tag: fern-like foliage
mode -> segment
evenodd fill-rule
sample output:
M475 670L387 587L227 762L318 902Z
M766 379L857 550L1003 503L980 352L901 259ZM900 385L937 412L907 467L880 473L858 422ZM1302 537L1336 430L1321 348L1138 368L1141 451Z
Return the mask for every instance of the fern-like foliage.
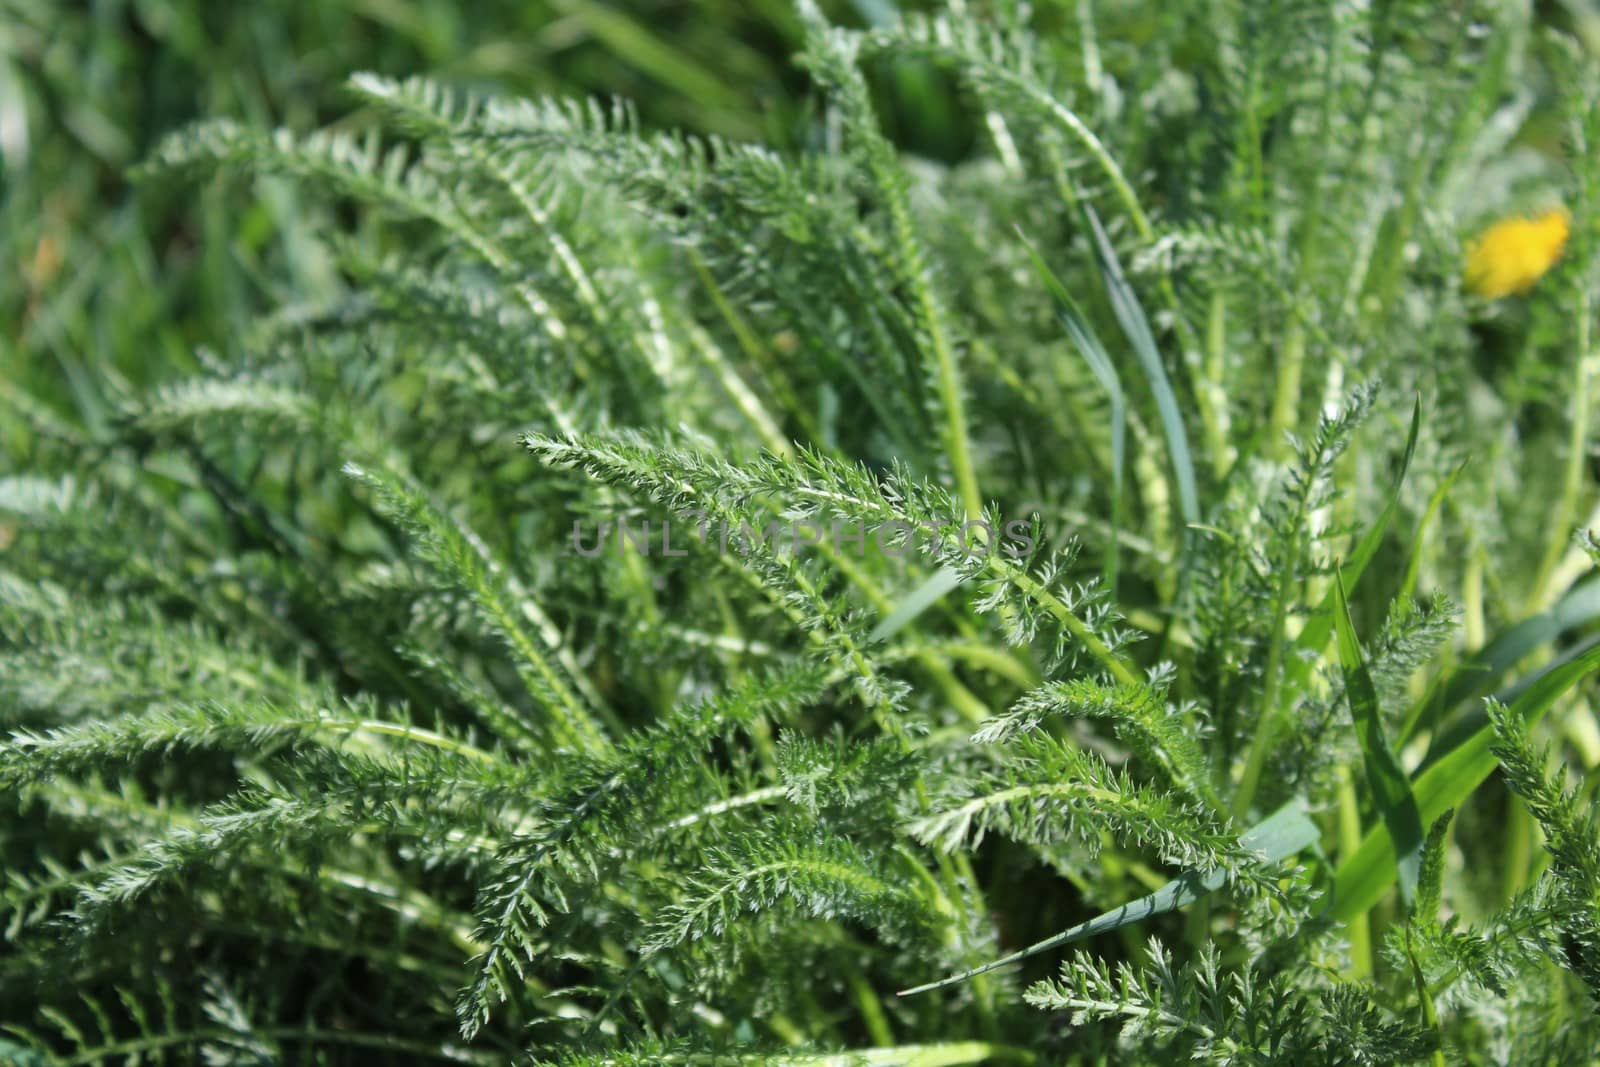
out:
M260 321L147 384L97 370L92 404L0 380L0 816L3 1054L20 1063L213 1062L760 1064L1587 1062L1600 983L1600 872L1592 789L1565 785L1563 763L1592 783L1600 751L1583 671L1596 661L1591 511L1599 73L1580 47L1520 6L1208 1L1200 4L962 5L850 29L802 1L790 22L817 106L794 151L645 126L627 102L477 96L430 80L356 75L350 119L309 133L216 120L171 135L138 171L144 182L183 190L248 175L229 203L298 188L331 201L341 232L301 235L338 272L270 303ZM1573 230L1560 260L1527 294L1497 302L1461 289L1461 253L1487 220L1560 200ZM960 162L933 164L898 147L905 85L958 85L981 139ZM1409 909L1397 897L1388 805L1398 795L1432 824ZM606 6L574 5L616 35L632 24Z

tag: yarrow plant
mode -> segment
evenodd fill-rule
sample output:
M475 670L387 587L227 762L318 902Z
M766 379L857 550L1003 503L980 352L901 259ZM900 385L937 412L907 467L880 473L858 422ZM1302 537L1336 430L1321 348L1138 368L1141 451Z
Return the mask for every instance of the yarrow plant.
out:
M14 1063L467 1061L587 1064L1589 1063L1600 1044L1600 858L1593 793L1600 751L1588 677L1599 664L1591 476L1600 64L1521 5L1259 3L967 5L857 31L800 2L803 69L818 101L809 151L641 128L627 102L471 97L430 81L356 75L350 121L308 133L216 120L171 136L137 174L171 187L249 175L242 200L295 183L340 203L347 229L306 239L341 264L336 286L285 290L281 307L188 374L144 390L106 382L116 410L85 418L21 388L0 392L18 441L0 478L0 788L5 798L6 1054ZM899 74L957 84L984 143L951 166L905 156L884 132L885 80ZM675 539L699 528L936 531L910 551L899 541ZM571 552L574 529L675 523L673 552ZM1493 224L1557 201L1564 213Z

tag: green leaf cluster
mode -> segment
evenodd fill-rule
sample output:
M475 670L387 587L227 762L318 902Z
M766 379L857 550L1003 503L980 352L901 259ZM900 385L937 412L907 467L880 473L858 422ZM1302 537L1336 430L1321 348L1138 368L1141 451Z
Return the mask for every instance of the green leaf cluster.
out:
M1600 866L1593 792L1600 755L1589 675L1600 663L1590 524L1600 64L1519 5L1209 0L1195 4L967 5L847 29L805 2L793 14L816 111L798 152L724 134L665 132L626 101L468 95L423 78L353 77L354 117L308 132L218 118L171 135L138 170L146 186L253 201L292 185L331 224L302 235L334 275L170 380L133 386L105 367L101 405L7 380L0 510L0 833L4 1053L18 1062L393 1062L759 1064L1587 1062L1600 1039ZM1574 219L1565 256L1528 296L1491 304L1461 289L1461 247L1491 219L1558 200ZM881 85L910 71L950 79L983 143L957 163L933 163L897 147ZM716 99L721 82L599 4L568 6L660 78Z

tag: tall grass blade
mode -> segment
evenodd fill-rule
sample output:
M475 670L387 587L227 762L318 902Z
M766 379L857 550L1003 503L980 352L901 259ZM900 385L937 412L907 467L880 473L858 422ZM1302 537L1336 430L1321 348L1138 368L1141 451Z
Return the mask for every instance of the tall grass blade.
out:
M1112 458L1110 502L1110 534L1107 540L1105 562L1105 583L1115 598L1119 565L1119 537L1122 527L1122 502L1126 444L1126 412L1124 391L1114 365L1076 302L1032 242L1019 230L1019 234L1029 254L1036 273L1052 297L1059 318L1073 344L1108 397L1110 408L1110 425Z
M1487 725L1415 778L1412 789L1421 819L1431 822L1448 810L1459 807L1493 771L1497 761L1490 749L1495 737L1493 727ZM1395 848L1387 826L1375 827L1337 871L1329 903L1332 916L1345 921L1373 906L1396 874ZM1540 676L1510 707L1510 713L1529 726L1538 722L1553 703L1583 678L1600 667L1600 646Z
M1085 205L1084 209L1094 238L1096 258L1107 287L1112 309L1132 346L1155 400L1167 444L1177 490L1180 516L1185 525L1199 521L1198 495L1193 462L1184 425L1175 394L1156 345L1144 311L1126 280L1111 242L1093 209Z
M1443 724L1450 712L1469 701L1479 700L1493 692L1508 672L1539 649L1600 618L1600 581L1589 581L1573 589L1549 610L1514 625L1474 655L1471 661L1458 667L1440 686L1434 686L1412 711L1400 739L1403 744L1419 733ZM1480 706L1469 717L1448 731L1441 732L1431 745L1424 763L1425 767L1488 724Z
M1400 592L1400 597L1409 597L1413 595L1420 571L1422 548L1427 530L1437 515L1444 501L1467 467L1470 460L1463 460L1435 490L1431 496L1425 512L1414 533L1410 555Z
M1377 690L1363 656L1350 613L1342 578L1336 572L1334 589L1337 596L1335 621L1339 654L1352 716L1363 755L1366 778L1379 813L1396 848L1399 884L1403 901L1409 907L1415 895L1423 842L1423 828L1409 780L1384 733Z
M1081 923L1026 948L973 969L899 992L898 996L910 996L950 986L1064 945L1118 929L1188 905L1221 888L1225 881L1225 873L1218 871L1204 875L1190 871L1167 883L1155 892ZM1278 863L1315 844L1321 833L1309 818L1303 801L1295 798L1243 834L1240 840L1245 847L1260 853L1265 864Z
M927 579L898 604L869 634L868 642L884 641L908 625L946 594L958 586L962 580L960 574L950 567L942 567Z

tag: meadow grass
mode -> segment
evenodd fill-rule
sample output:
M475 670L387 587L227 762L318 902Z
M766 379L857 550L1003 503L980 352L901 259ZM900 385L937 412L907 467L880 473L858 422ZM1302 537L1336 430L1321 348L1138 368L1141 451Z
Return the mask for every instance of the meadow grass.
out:
M1593 792L1600 777L1592 439L1600 69L1581 22L1503 5L1265 3L965 5L897 18L885 7L686 5L663 23L622 5L504 5L505 38L439 4L375 4L219 21L176 1L129 12L164 48L97 42L98 21L21 6L3 55L61 126L6 157L5 240L25 283L1 298L11 372L0 376L0 791L6 929L0 1050L18 1063L507 1061L576 1064L1587 1063L1600 1043L1600 851ZM85 85L157 85L171 64L209 71L203 120L157 140L148 125L189 119L193 93L102 94ZM324 75L365 58L334 112ZM227 66L268 39L285 65ZM103 191L136 155L137 193Z

